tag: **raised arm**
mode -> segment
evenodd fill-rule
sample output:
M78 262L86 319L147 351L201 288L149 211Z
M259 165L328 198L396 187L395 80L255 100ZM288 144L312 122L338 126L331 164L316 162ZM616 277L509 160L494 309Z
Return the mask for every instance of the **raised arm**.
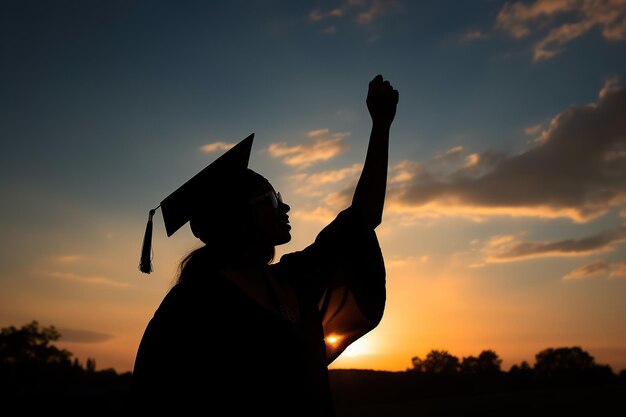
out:
M370 83L366 102L372 121L372 127L364 166L353 197L352 206L360 212L365 222L373 228L377 227L381 223L386 189L388 162L388 145L390 128L395 116L399 96L398 91L393 89L388 80L384 81L382 75L377 75Z

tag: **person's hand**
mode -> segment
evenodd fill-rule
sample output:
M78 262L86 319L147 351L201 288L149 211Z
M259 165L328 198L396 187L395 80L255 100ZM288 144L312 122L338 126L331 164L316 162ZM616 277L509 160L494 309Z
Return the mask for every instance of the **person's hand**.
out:
M398 91L394 89L388 81L384 81L382 75L377 75L369 84L369 88L366 102L370 114L374 124L380 124L389 127L393 121L395 116L397 104L399 99L399 95Z

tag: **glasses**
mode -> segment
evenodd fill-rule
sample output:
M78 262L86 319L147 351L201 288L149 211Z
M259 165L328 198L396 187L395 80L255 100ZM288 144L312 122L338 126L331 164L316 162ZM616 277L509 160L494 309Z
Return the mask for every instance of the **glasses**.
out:
M283 202L280 192L276 192L273 188L264 193L250 200L250 203L254 203L265 200L265 199L269 199L272 205L277 210Z

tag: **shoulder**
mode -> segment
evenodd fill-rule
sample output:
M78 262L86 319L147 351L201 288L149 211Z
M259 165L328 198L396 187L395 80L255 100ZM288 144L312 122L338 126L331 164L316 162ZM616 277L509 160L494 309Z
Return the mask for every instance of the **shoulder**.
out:
M196 277L187 277L192 279L185 281L176 283L168 292L163 299L157 310L156 315L163 314L169 315L178 312L182 312L199 307L206 308L214 303L206 303L208 296L218 302L226 289L227 289L226 280L218 271L208 271L207 273Z

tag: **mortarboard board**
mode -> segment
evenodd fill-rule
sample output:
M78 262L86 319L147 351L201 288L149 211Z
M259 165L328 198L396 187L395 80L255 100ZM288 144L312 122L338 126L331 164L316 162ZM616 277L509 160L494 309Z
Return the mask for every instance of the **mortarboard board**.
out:
M254 134L252 133L206 167L161 201L160 205L150 211L143 242L139 268L141 272L148 273L152 272L151 257L151 247L153 219L156 209L161 208L166 231L168 237L172 235L191 219L191 217L198 205L202 203L207 189L223 180L224 176L233 171L246 169L248 165Z

